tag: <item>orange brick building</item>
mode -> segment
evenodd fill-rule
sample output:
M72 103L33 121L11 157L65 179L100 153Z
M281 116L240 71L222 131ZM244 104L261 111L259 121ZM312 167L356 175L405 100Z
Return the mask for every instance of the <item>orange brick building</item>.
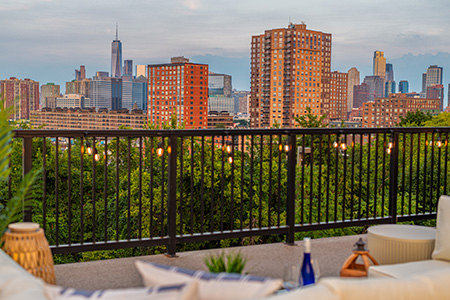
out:
M286 127L294 126L294 118L307 113L306 108L310 106L312 114L319 115L328 112L330 95L331 41L331 34L324 33L307 29L305 24L291 24L286 28L266 30L264 34L252 36L251 47L251 84L250 127L271 127L276 124Z
M348 82L348 74L335 71L330 73L330 92L329 109L327 115L330 121L335 120L347 120L347 100L348 92L347 94Z
M148 91L148 110L147 112L149 123L159 127L164 123L169 124L173 114L176 115L178 125L184 125L186 129L199 128L207 128L208 121L208 65L191 63L183 57L172 58L170 64L147 65Z
M404 117L409 112L414 112L418 110L431 113L432 114L438 114L440 111L440 99L414 98L410 98L405 94L398 93L394 94L390 94L388 98L376 98L375 101L366 102L360 107L363 127L391 127L396 126L400 121L400 116Z
M39 109L39 100L40 96L39 89L39 82L30 79L26 79L22 80L14 77L9 78L11 79L0 80L0 92L5 99L5 107L12 107L12 115L9 117L14 120L25 119L29 119L31 111Z

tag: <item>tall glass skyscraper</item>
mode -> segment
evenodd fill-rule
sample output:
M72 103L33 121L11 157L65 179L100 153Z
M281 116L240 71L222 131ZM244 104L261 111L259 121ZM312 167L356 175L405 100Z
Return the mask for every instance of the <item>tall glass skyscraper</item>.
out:
M111 77L121 77L122 73L122 44L118 38L118 32L117 23L116 26L116 38L112 43L111 65Z
M402 80L401 82L400 80L399 87L399 92L402 93L408 93L409 91L409 85L408 81L404 80Z

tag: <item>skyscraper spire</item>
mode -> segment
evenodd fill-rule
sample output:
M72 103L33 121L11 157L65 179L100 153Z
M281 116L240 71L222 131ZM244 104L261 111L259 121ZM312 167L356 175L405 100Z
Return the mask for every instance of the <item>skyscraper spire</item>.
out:
M116 40L118 40L118 24L116 21Z

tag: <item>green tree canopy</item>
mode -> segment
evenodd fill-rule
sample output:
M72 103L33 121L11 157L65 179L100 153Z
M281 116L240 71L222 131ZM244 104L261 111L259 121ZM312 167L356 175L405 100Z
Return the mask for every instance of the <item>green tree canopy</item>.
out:
M423 127L425 122L431 120L433 117L429 112L425 113L419 110L416 110L416 112L408 112L405 117L400 116L400 120L401 120L398 124L398 126L405 127Z
M425 121L423 126L429 127L450 126L450 113L444 112L443 112L435 116L429 120Z
M326 120L326 115L324 114L320 116L312 114L311 112L311 108L307 106L306 111L307 109L307 113L306 115L302 115L299 117L295 117L295 121L297 126L303 128L314 128L327 127L327 124L324 123L325 118Z

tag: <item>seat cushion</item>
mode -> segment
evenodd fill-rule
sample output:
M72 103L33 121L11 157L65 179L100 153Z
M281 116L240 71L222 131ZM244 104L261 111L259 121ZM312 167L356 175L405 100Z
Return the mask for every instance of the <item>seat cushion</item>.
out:
M439 199L437 217L436 236L435 247L431 257L434 259L445 260L450 262L450 237L450 196L442 195Z
M450 263L445 261L437 260L424 260L426 261L421 261L390 265L385 265L371 266L369 269L368 275L370 278L379 277L384 277L403 278L438 270L446 270L450 273Z
M164 284L178 284L190 282L194 280L198 281L198 292L200 300L232 300L256 298L270 295L282 287L282 280L246 275L223 273L211 273L200 271L190 270L176 267L141 261L136 261L135 264L144 281L144 285L148 287Z
M1 250L0 251L0 300L4 299L13 300L26 300L31 299L42 300L46 299L44 291L44 286L43 281L33 276L20 266Z

